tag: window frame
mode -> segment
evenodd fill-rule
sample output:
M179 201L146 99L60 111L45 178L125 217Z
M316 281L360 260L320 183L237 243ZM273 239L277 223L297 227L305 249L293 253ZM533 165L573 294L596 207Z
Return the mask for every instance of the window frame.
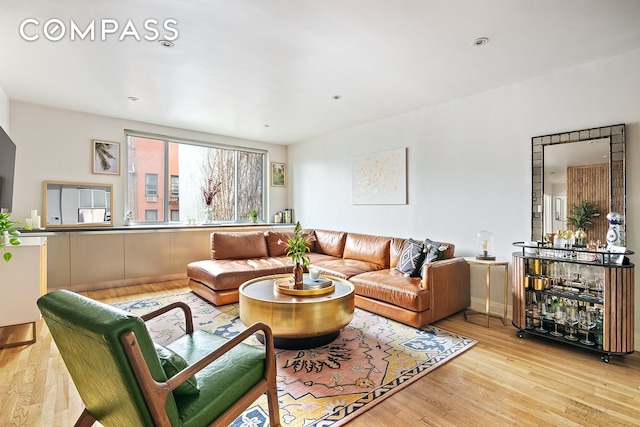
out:
M268 208L267 203L269 192L268 177L269 151L262 149L238 145L234 145L161 135L129 130L125 130L125 140L127 145L126 164L129 169L129 151L128 146L130 137L148 138L162 141L164 152L164 166L163 171L164 179L163 204L162 209L158 209L158 213L163 210L163 221L136 221L145 224L168 225L182 222L186 224L189 221L171 221L171 216L170 198L176 198L171 192L171 177L177 175L171 175L169 161L169 145L173 143L220 149L233 151L234 179L234 218L230 220L215 221L221 224L234 224L248 222L244 219L239 217L238 183L238 174L239 152L250 152L262 155L262 207L260 221L265 219ZM128 170L125 197L125 205L129 211L129 185L130 176L134 171ZM147 197L146 192L146 180L145 183L145 197ZM160 181L158 177L158 186L160 186Z

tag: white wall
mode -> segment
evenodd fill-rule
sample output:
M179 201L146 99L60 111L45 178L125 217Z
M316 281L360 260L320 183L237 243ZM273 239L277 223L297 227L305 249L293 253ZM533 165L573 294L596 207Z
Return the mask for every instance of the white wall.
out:
M627 125L627 246L640 252L640 137L640 50L627 54L435 106L369 123L298 143L289 147L290 191L297 217L305 227L325 228L422 239L426 237L453 242L459 256L475 256L477 231L485 229L494 232L497 258L510 260L514 241L528 240L530 235L531 159L531 137L541 135L623 123ZM351 204L351 163L353 156L408 146L408 205L355 206ZM484 270L472 268L472 297L475 301L484 300ZM505 277L495 273L491 299L498 313L503 301L500 285ZM640 344L640 290L636 282L636 349ZM632 262L640 263L639 255L632 257Z
M5 131L9 136L11 136L9 128L9 117L10 119L9 110L10 105L9 100L4 91L0 86L0 125Z
M92 139L121 142L122 168L126 165L126 141L124 135L125 129L209 142L220 143L268 150L268 161L286 162L287 147L228 137L82 113L14 101L10 103L11 136L17 147L13 211L12 218L21 222L30 214L30 209L37 209L41 214L43 207L42 181L63 181L114 184L114 206L113 212L115 226L122 225L124 221L124 207L127 175L123 172L120 176L98 175L92 174ZM268 200L269 217L272 218L274 212L287 208L287 194L285 190L267 187L270 192Z

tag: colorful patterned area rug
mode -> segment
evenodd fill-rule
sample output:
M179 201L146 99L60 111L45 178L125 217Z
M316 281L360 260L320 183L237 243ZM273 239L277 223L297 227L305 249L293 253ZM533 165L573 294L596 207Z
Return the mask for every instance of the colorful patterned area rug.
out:
M477 341L450 333L433 326L417 329L357 308L352 322L342 330L340 336L329 345L306 350L276 350L278 391L281 422L282 426L300 427L317 426L340 426L439 366L472 347ZM238 305L234 304L217 307L208 303L192 292L119 303L116 306L139 315L149 312L175 301L184 301L192 308L194 319L194 327L227 337L233 337L245 328L238 316ZM171 342L183 333L183 318L180 310L173 311L147 323L152 338L160 344ZM262 427L269 424L266 401L264 395L231 425ZM256 338L251 338L252 344L260 345Z

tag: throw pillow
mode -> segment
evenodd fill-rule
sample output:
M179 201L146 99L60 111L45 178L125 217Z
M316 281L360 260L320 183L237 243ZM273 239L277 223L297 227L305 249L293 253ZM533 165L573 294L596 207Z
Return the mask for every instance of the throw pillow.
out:
M158 344L154 343L155 348L161 363L163 369L167 377L170 378L176 375L180 371L188 367L188 363L178 354L167 348ZM173 390L174 393L180 395L187 395L198 394L199 390L195 376L192 376Z
M412 239L408 239L404 245L396 269L407 276L414 277L417 273L418 275L424 259L423 243L417 242Z
M427 238L424 243L425 261L426 263L430 263L435 261L441 259L442 253L449 247L439 242L433 241Z

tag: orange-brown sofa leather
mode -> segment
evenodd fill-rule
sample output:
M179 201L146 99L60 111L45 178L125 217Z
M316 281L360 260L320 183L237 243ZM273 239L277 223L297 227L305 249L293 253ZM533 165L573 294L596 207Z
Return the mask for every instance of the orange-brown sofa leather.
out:
M350 280L355 285L355 302L358 307L415 327L420 327L436 321L462 310L470 305L470 267L462 258L454 256L455 246L450 243L443 243L447 248L441 255L441 259L423 266L421 277L407 277L396 269L406 239L318 229L313 231L314 239L309 256L312 265L325 274ZM239 233L215 232L211 234L212 259L189 263L187 267L189 285L194 292L217 305L238 302L238 287L246 281L261 276L291 272L292 265L285 248L278 241L286 241L292 232L268 231L264 233Z

